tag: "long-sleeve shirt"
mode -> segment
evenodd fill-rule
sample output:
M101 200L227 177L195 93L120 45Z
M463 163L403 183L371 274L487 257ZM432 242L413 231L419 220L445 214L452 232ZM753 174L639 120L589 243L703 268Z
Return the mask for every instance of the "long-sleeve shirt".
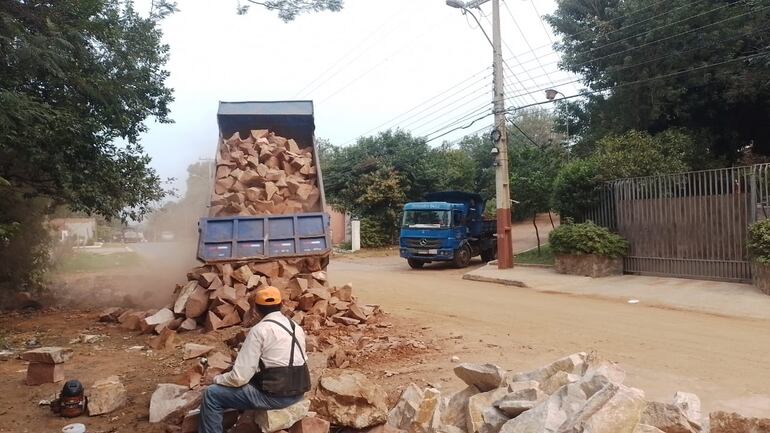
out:
M242 346L231 371L214 377L214 383L225 386L234 387L240 387L246 385L258 371L260 358L266 368L272 367L289 366L292 343L292 337L287 331L278 325L266 320L274 320L282 324L291 330L290 320L280 312L275 312L267 315L257 324L251 328ZM302 351L295 346L294 351L294 361L293 365L297 366L305 363L302 356L305 352L305 332L300 326L295 325L296 338Z

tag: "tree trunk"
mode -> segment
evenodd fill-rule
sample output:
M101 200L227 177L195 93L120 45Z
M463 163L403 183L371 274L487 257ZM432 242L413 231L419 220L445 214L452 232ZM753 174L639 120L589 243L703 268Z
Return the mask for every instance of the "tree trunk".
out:
M532 221L535 228L537 240L538 256L542 255L541 254L541 242L539 234L539 231L536 222L537 218L537 214L536 211L533 215L533 217Z
M551 211L549 210L548 214L549 216L550 222L552 226L552 228L555 228L555 225L553 220Z

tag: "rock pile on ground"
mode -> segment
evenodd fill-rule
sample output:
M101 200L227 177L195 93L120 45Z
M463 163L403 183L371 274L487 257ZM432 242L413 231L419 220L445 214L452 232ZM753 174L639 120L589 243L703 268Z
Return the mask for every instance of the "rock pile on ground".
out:
M432 388L421 389L412 384L403 392L397 404L388 414L387 425L411 433L697 433L705 431L698 396L688 393L677 393L670 403L646 401L644 391L623 385L625 373L614 363L588 357L585 353L577 353L561 359L539 369L523 373L507 372L494 365L459 364L455 369L456 375L467 384L466 389L444 397L439 390ZM770 420L747 419L736 415L716 412L710 415L711 433L770 432Z

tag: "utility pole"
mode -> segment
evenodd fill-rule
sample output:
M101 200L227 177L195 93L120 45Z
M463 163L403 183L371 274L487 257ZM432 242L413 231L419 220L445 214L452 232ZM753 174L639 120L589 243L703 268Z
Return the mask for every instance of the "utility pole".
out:
M501 45L500 12L499 0L492 0L492 10L493 36L491 43L493 50L493 71L494 91L493 108L495 128L491 134L497 153L495 164L496 181L497 259L499 269L508 269L513 267L513 258L511 224L511 198L508 165L506 112L505 111L503 63ZM467 4L459 0L447 0L446 4L452 7L462 9L464 13L469 13L476 21L482 29L481 24L468 8L476 8L490 0L475 0Z

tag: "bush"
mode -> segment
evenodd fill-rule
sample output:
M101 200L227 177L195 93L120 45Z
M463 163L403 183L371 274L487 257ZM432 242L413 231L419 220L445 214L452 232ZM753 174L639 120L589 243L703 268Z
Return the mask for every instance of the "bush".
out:
M764 219L766 220L758 221L750 226L748 232L748 246L749 252L753 260L761 264L770 265L770 219Z
M570 161L560 170L555 179L553 188L552 207L563 217L575 217L582 218L588 212L595 208L599 203L602 184L598 174L599 170L598 164L592 159Z
M612 233L605 228L596 225L591 221L579 224L565 224L560 226L552 231L549 236L549 241L552 251L556 254L570 254L574 255L587 254L591 254L615 258L624 256L627 252L628 248L628 242L620 236Z
M383 247L389 245L391 240L391 229L388 227L383 227L383 224L376 220L369 218L361 218L361 243L362 247L369 248Z

